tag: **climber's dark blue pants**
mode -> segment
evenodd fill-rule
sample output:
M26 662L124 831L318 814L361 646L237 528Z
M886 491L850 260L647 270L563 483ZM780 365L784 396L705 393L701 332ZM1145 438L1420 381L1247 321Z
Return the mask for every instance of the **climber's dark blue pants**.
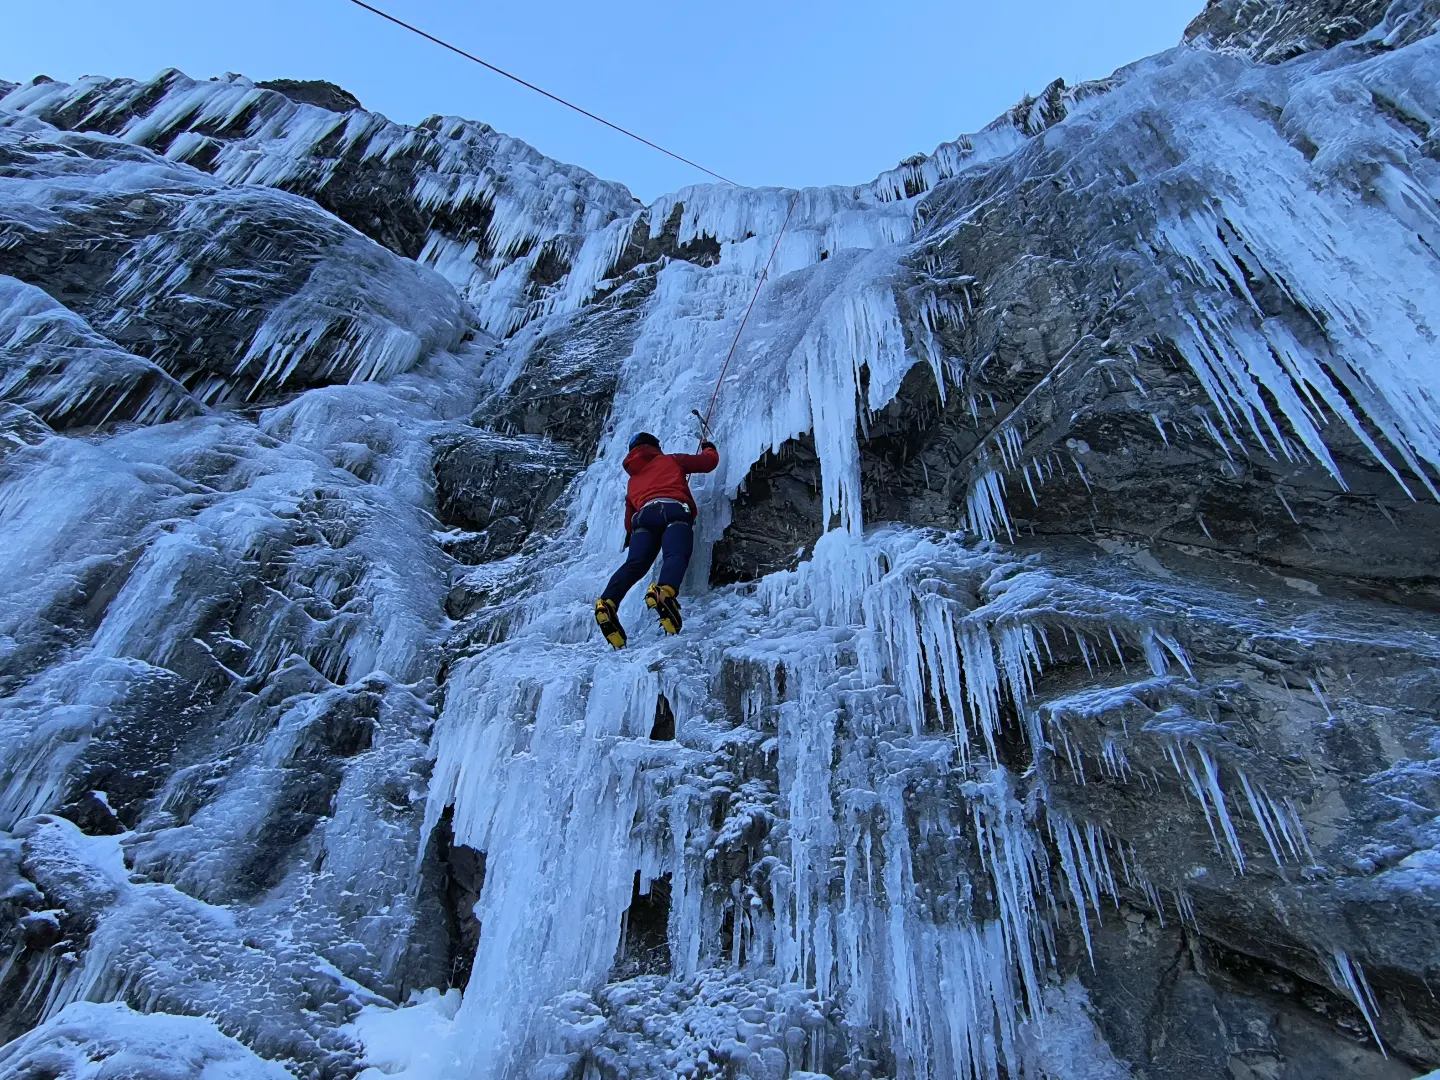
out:
M619 603L630 589L648 572L657 555L663 551L663 561L658 583L671 586L678 592L693 550L693 514L682 504L671 502L655 502L642 507L633 518L626 562L613 574L601 597Z

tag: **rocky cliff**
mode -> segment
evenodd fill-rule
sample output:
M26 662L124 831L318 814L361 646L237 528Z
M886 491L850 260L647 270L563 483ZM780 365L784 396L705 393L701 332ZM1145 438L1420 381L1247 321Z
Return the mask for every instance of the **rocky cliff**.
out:
M1434 2L1211 1L1177 48L1080 87L1057 82L992 123L861 186L782 191L695 186L642 207L623 190L469 120L392 124L331 84L184 77L0 86L0 851L0 1076L412 1077L1099 1080L1391 1080L1440 1065L1440 831L1440 39ZM633 642L616 654L595 633L588 602L620 556L621 457L633 429L685 446L792 202L795 211L718 399L722 469L698 486L701 543L685 589L686 633L664 639L635 596L621 609Z

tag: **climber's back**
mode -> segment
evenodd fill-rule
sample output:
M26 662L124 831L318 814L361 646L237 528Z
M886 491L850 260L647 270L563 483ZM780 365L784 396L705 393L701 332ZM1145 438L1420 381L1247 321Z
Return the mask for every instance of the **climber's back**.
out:
M652 501L668 499L684 504L693 512L695 504L687 479L688 474L712 472L718 465L718 452L712 444L705 443L700 454L666 454L661 450L658 440L648 433L643 432L636 436L623 463L623 468L629 476L625 512L627 537L633 529L633 518L638 511Z
M626 545L630 550L626 563L614 574L595 606L596 619L605 637L616 648L623 647L627 638L618 618L618 605L630 588L646 574L658 553L665 553L659 580L647 590L646 604L656 612L664 631L677 634L683 625L677 596L693 547L693 526L697 508L687 480L688 474L713 471L720 462L715 444L703 441L700 454L664 454L656 437L643 431L632 438L623 466L629 477L625 506Z

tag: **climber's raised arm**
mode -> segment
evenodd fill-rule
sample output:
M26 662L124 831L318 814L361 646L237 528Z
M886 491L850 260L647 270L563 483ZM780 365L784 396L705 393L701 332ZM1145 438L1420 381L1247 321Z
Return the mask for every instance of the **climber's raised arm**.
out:
M686 474L707 473L714 471L718 467L719 461L718 450L713 442L706 441L701 443L701 452L697 454L678 454L668 455L679 464Z

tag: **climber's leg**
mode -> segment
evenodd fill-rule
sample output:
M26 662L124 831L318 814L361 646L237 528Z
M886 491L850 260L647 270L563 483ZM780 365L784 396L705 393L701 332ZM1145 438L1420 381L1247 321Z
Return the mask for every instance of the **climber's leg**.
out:
M679 633L683 624L678 598L678 592L693 551L693 528L690 514L677 505L668 516L661 543L664 556L658 581L647 590L646 603L656 612L662 627L668 633Z
M659 584L671 587L677 595L693 552L694 537L692 524L688 516L669 522L662 536L663 561L658 580Z
M614 573L602 593L601 598L619 604L628 592L649 570L661 548L661 533L637 525L631 533L626 562Z
M647 573L661 547L660 535L648 529L637 527L631 533L626 562L612 576L600 598L595 601L595 617L603 635L614 648L623 648L627 641L627 636L618 616L618 605L632 586Z

